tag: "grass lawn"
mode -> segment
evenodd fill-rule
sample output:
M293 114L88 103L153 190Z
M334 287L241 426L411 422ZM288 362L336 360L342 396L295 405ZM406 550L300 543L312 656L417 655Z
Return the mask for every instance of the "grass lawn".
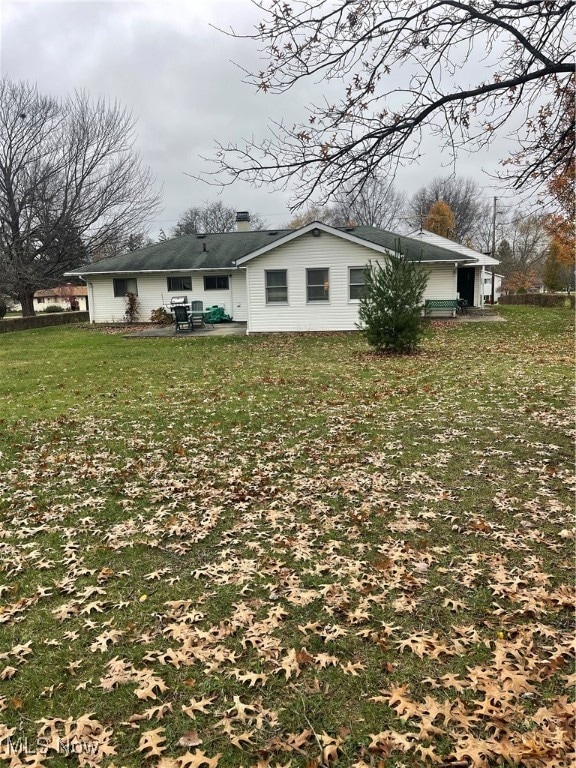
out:
M434 323L418 356L379 359L356 334L134 339L80 327L49 328L3 335L0 339L0 765L53 766L88 765L168 768L365 766L379 767L523 765L532 768L573 766L573 558L573 357L570 309L502 307L507 323L464 324Z

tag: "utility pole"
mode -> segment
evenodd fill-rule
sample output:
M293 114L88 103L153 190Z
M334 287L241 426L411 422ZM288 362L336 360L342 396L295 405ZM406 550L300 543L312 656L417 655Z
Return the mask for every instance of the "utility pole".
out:
M493 199L492 233L492 244L491 255L494 260L496 256L496 225L497 203L497 199L496 195ZM491 271L491 296L490 301L491 305L495 305L495 266L493 263Z

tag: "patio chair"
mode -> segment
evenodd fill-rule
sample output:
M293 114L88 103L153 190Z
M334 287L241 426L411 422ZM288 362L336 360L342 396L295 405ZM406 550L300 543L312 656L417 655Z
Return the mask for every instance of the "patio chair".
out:
M205 326L203 307L203 301L191 301L190 321L193 330L198 329L204 328Z
M173 309L175 318L175 332L177 333L182 330L192 331L193 327L191 323L191 318L186 307L177 305L174 305Z

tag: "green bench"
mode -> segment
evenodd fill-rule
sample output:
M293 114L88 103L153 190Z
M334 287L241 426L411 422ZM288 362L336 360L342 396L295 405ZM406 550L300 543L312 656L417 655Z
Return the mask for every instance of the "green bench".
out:
M426 315L430 314L434 310L451 310L453 318L460 309L459 303L457 299L429 299L425 301L424 310Z

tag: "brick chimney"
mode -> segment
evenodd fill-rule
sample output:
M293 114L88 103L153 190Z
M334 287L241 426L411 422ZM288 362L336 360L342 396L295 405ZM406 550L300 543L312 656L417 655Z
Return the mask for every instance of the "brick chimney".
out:
M251 230L250 220L250 216L249 212L245 211L238 211L236 214L236 232L246 232Z

